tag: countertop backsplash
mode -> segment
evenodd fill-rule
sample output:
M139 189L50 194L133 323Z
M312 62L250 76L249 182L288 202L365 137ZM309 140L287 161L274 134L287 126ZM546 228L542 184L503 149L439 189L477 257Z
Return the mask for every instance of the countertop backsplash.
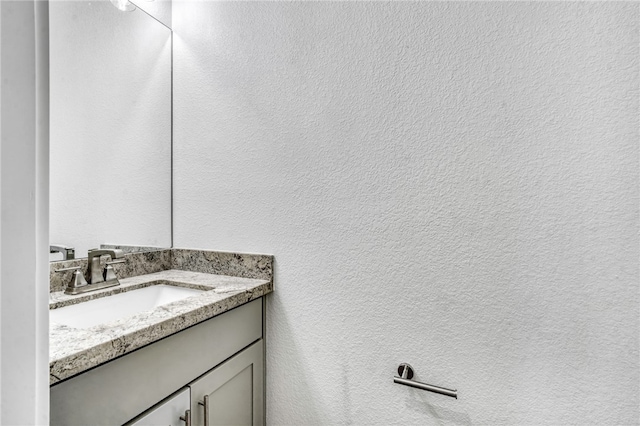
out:
M273 256L260 254L249 254L188 249L157 249L152 251L125 253L124 257L126 263L112 265L117 276L121 279L174 269L179 270L257 279L273 280ZM54 272L59 269L81 266L83 270L87 271L87 258L50 262L50 293L63 291L72 278L72 271ZM101 259L102 263L109 261L109 257L105 256ZM119 246L103 246L110 248Z

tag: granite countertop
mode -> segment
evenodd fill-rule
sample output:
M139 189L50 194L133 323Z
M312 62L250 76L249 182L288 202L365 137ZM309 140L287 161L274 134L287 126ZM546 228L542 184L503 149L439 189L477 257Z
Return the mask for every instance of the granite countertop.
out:
M103 296L136 289L147 286L156 281L170 281L188 288L211 289L202 293L128 317L85 329L74 328L56 323L50 323L50 385L75 375L206 320L274 291L271 280L248 278L172 269L143 275L120 279L121 285L76 296L65 295L62 291L50 293L50 308L56 308Z

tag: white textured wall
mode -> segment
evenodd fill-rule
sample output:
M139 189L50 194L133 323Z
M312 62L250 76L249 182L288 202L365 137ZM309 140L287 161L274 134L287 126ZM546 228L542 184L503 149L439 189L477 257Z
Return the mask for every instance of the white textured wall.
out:
M75 246L77 257L86 257L86 250L105 244L171 246L171 31L141 11L123 12L115 8L109 0L51 1L51 223L50 242Z
M134 0L130 2L138 8L143 10L168 27L171 27L171 12L172 8L171 4L171 0Z
M423 3L351 2L293 3L175 2L173 11L175 42L175 246L272 253L276 256L276 291L268 301L267 419L270 425L334 424L629 425L639 423L639 305L638 296L639 116L638 3ZM460 390L458 401L391 383L398 363L411 362L419 380Z

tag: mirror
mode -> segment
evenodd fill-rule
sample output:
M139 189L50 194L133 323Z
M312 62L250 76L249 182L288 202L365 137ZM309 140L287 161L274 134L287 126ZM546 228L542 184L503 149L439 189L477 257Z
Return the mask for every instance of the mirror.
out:
M50 109L51 113L50 152L50 244L75 247L75 258L86 257L88 249L99 247L103 244L160 247L171 247L171 30L139 7L129 12L119 10L108 0L76 1L50 1ZM60 260L63 256L57 252L50 260Z

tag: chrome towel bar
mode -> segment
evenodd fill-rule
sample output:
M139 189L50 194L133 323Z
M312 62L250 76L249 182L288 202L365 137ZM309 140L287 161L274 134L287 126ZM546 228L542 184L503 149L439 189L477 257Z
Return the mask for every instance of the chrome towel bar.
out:
M457 398L457 390L448 389L419 382L411 380L414 375L413 368L409 364L403 363L398 367L398 374L401 376L394 376L394 383L400 384L444 395L458 399Z

